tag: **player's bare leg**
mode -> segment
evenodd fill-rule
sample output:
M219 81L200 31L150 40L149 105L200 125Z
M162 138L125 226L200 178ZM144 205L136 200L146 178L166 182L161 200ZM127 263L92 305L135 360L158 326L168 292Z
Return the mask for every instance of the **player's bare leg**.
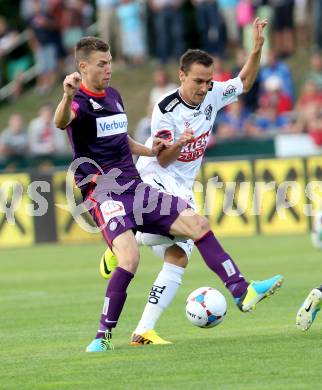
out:
M174 237L172 240L168 237L156 234L147 233L143 233L138 231L135 236L138 246L148 246L150 247L162 245L173 245L174 243L182 241L182 238ZM107 248L101 257L99 267L99 271L102 277L108 281L111 277L113 272L118 265L118 261L117 257L110 248Z
M171 245L177 242L181 242L183 238L181 237L175 237L172 239L168 237L157 234L148 233L136 232L135 237L138 246L148 246ZM111 279L113 271L114 271L118 264L118 261L116 256L110 248L107 248L101 257L99 267L99 271L102 277L107 280Z

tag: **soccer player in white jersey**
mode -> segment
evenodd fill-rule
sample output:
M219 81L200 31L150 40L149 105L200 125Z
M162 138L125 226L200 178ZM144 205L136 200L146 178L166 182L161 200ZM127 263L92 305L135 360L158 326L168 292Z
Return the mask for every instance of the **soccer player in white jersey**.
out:
M137 167L143 181L161 190L174 195L179 195L189 203L191 207L195 208L192 187L201 164L217 113L223 107L237 100L238 95L250 89L256 77L259 67L262 46L264 41L262 32L268 22L257 18L254 22L254 48L238 77L224 82L212 81L213 68L212 58L202 50L189 50L181 57L179 75L181 86L160 99L153 110L151 128L151 137L146 144L152 143L152 139L156 137L167 140L170 146L162 151L157 158L140 158ZM137 233L137 239L140 244L149 245L157 255L163 258L165 262L150 291L149 298L140 321L132 336L131 345L164 344L170 343L158 336L154 329L157 322L163 312L169 305L173 299L181 283L183 274L193 247L193 240L173 241L165 237L143 233ZM283 278L278 275L270 279L251 284L253 289L249 297L261 296L260 300L273 293L282 284ZM117 261L109 250L103 255L100 266L101 274L107 278ZM232 272L228 262L224 266L226 274ZM238 306L243 311L239 299L235 299ZM232 292L234 297L239 296L239 292Z

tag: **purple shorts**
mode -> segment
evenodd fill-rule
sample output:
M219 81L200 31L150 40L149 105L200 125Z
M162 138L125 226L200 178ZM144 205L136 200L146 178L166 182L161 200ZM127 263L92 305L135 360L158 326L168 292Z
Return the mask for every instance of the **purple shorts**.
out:
M112 247L112 242L116 237L129 229L169 236L169 231L171 226L181 212L190 206L180 198L160 191L146 183L143 182L140 178L116 180L112 182L108 179L99 177L93 187L85 197L85 204L97 225L101 230L104 237L110 247Z

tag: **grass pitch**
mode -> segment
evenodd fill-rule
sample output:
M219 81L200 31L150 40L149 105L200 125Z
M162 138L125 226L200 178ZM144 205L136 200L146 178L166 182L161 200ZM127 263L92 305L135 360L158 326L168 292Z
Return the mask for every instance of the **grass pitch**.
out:
M224 245L249 279L265 278L277 273L285 275L284 287L273 297L259 304L254 313L240 313L217 277L212 275L195 251L185 275L183 283L175 300L161 319L157 328L161 336L173 341L173 345L133 347L128 344L130 335L141 315L149 288L162 264L147 248L143 248L141 264L136 277L129 288L128 299L113 339L116 350L98 354L88 354L83 351L95 334L106 285L98 276L98 260L104 249L103 244L98 246L70 246L46 245L23 249L0 249L0 389L166 389L298 389L321 388L322 378L321 366L322 356L321 342L322 330L322 314L307 333L295 329L295 313L310 289L322 283L322 253L313 249L308 236L295 237L260 237L223 240ZM225 294L228 302L228 313L223 323L213 329L200 329L193 326L186 320L184 310L186 297L195 288L208 285L217 288Z

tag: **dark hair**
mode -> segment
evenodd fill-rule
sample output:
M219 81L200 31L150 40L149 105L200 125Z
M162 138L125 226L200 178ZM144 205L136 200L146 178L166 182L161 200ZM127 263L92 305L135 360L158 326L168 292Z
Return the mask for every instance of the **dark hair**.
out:
M187 73L190 69L191 65L195 63L203 65L206 67L210 67L213 63L213 59L212 58L209 54L204 51L197 49L189 49L181 56L180 61L180 70L181 70L185 73Z
M96 51L107 52L110 50L109 46L106 42L99 38L92 36L88 36L80 39L75 48L75 54L76 64L80 61L85 60L89 57L92 52Z

